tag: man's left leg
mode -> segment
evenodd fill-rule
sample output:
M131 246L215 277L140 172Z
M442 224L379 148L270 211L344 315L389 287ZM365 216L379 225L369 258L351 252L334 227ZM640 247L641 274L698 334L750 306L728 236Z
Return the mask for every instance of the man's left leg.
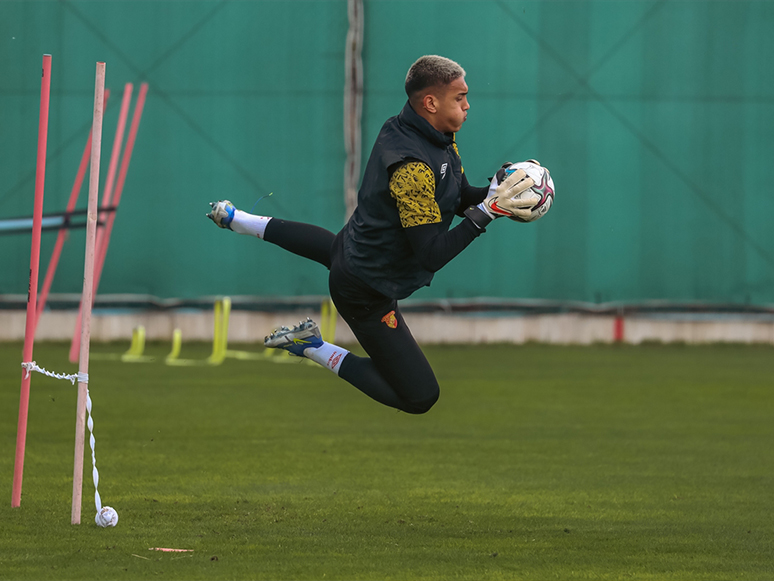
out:
M329 277L329 291L339 312L370 357L359 357L335 345L322 341L314 323L304 321L292 329L281 328L265 339L266 346L283 348L297 355L307 357L331 370L369 397L385 405L410 413L419 414L427 412L439 398L439 387L431 367L404 321L396 302L367 285L349 270L343 257L342 237L338 235L331 249L332 264Z
M350 353L344 360L338 375L376 401L412 414L425 414L438 400L440 393L439 385L430 364L412 334L397 306L379 317L348 317L346 313L342 315L369 357L360 357Z
M367 316L348 316L346 309L342 314L340 302L340 312L370 357L359 357L345 349L322 340L318 326L310 319L301 322L293 328L283 327L272 332L265 340L266 347L285 349L295 355L308 358L327 368L368 396L380 403L413 414L425 414L436 402L439 396L439 386L429 363L413 337L397 307L389 312L384 320Z

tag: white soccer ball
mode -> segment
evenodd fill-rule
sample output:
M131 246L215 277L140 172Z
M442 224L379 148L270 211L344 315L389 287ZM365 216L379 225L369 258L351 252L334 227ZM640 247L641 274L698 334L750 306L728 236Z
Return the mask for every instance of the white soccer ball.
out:
M97 513L95 517L95 521L97 525L104 528L109 526L112 527L116 526L118 519L118 515L116 511L111 507L105 506Z
M520 169L524 171L528 177L532 178L535 184L533 187L513 197L513 199L527 198L531 196L538 196L539 200L531 209L531 213L528 218L510 217L513 220L520 222L531 222L540 218L546 214L551 207L554 200L555 193L553 180L548 169L543 167L532 161L526 161L512 164L505 168L501 179L498 171L498 183L500 183L510 174Z

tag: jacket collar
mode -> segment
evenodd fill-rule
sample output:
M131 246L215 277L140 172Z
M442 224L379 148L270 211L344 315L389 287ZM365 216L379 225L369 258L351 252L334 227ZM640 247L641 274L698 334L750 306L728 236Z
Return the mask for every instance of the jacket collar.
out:
M429 122L414 111L409 101L407 101L398 117L401 122L411 127L427 139L433 144L444 149L454 142L454 133L443 133L434 128Z

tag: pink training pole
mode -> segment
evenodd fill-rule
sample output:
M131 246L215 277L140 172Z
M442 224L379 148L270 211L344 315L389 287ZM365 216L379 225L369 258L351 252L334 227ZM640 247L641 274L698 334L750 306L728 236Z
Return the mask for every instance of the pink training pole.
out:
M617 314L614 319L613 338L614 342L619 343L624 341L624 331L625 327L624 318L622 314Z
M23 362L31 362L33 354L38 278L45 176L48 119L49 115L51 63L51 55L43 55L36 174L29 284L24 345L23 350ZM23 370L22 375L13 486L12 499L12 507L20 507L29 402L30 382L30 371Z
M113 196L102 204L104 208L111 204L116 209L107 215L105 227L97 239L95 272L94 279L94 296L96 296L98 289L115 218L119 204L141 117L148 88L148 83L143 83L140 88L130 129L123 155L114 193L112 189L111 175L109 171L107 184L104 197ZM71 362L75 362L78 356L76 337L80 330L81 322L82 304L76 323L69 358ZM126 106L126 114L122 103L122 112L124 123L128 112L127 94L125 89L124 97ZM122 137L124 127L119 119L119 126L116 139L120 144L118 133L119 129ZM131 84L127 84L130 96L131 94ZM113 155L117 152L114 141ZM114 166L112 157L110 166Z
M140 88L124 153L122 159L115 191L113 198L112 203L116 210L107 217L106 225L103 239L104 243L98 248L97 265L97 269L95 275L95 293L98 288L105 260L115 218L122 194L125 181L143 111L149 84L143 83Z
M116 132L114 138L108 172L103 193L103 201L101 205L102 208L107 208L111 206L115 181L124 133L130 105L133 88L132 83L125 83L124 92ZM99 248L101 235L101 231L97 231L97 248Z
M64 243L68 236L69 230L66 228L61 228L58 232L57 239L49 261L43 285L41 289L37 303L36 311L35 332L46 305L47 299L55 274L61 254ZM71 212L75 209L82 185L88 164L91 147L91 129L81 159L74 183L66 209L67 214ZM104 108L106 108L109 98L109 90L105 90L105 97Z
M92 132L92 140L86 237L86 243L82 300L83 323L81 332L75 444L73 490L71 520L71 524L80 524L81 514L84 454L86 420L86 408L88 393L88 379L91 313L96 239L96 228L98 213L98 195L104 96L105 72L105 62L97 62L96 67L95 93Z

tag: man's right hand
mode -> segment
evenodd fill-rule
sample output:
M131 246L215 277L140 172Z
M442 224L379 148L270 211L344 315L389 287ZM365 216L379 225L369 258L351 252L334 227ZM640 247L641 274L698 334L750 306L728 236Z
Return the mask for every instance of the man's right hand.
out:
M523 169L519 169L508 174L506 169L512 164L505 164L491 180L488 196L478 207L493 218L504 216L511 217L528 218L531 212L531 208L540 201L540 197L536 195L519 196L535 185L533 179L528 177Z
M230 224L234 217L235 208L231 202L227 200L221 200L216 203L210 202L211 210L206 216L212 220L217 225L221 228L227 229L231 229Z

